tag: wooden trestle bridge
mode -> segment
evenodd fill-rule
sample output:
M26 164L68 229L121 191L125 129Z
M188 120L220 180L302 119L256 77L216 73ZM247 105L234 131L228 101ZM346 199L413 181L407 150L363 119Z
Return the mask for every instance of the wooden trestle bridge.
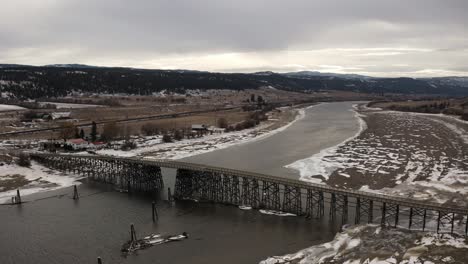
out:
M453 233L456 225L458 232L468 233L468 208L455 208L433 203L360 191L336 188L330 186L277 177L256 173L170 160L149 160L138 158L128 158L104 156L85 155L36 154L30 154L33 159L51 168L75 173L87 176L93 180L112 184L121 189L136 192L147 192L152 193L161 191L164 187L161 168L169 168L178 169L175 183L174 198L213 202L239 206L249 206L255 209L266 209L290 213L311 218L322 218L327 210L329 219L341 221L342 224L349 223L349 215L354 215L354 223L373 223L377 222L389 226L406 225L410 229L425 229L428 224L437 225L437 232L446 232Z

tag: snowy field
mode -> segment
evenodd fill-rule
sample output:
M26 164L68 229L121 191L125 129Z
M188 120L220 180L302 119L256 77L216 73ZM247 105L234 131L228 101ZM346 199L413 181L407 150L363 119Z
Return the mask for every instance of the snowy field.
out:
M468 205L468 124L453 117L385 111L371 111L367 110L355 115L361 123L361 133L337 146L322 151L312 157L297 161L287 166L300 171L301 180L325 184L342 188L357 189L442 203L448 202L460 206L460 204Z
M282 131L305 116L305 109L299 109L295 119L287 124L277 129L271 130L268 128L274 123L270 122L264 123L254 128L238 131L219 134L215 134L193 139L187 139L180 141L176 141L172 143L163 143L161 136L151 137L147 137L136 141L138 148L133 150L127 151L108 149L97 151L98 155L108 155L128 157L133 157L137 156L149 159L179 159L205 153L239 144L250 142L262 139Z
M292 254L281 256L274 256L260 262L262 264L277 264L281 263L286 264L323 264L330 263L359 264L363 263L370 264L425 264L448 263L466 263L466 259L468 250L468 243L465 237L454 235L417 232L411 232L403 229L383 228L377 225L363 225L347 228L342 232L337 234L332 241L322 244L316 245Z
M102 105L83 104L66 103L48 102L39 102L40 105L44 105L49 104L56 105L57 109L70 109L87 108L91 108L102 107L106 107Z
M22 106L10 105L0 104L0 112L6 111L23 110L27 108L20 107Z

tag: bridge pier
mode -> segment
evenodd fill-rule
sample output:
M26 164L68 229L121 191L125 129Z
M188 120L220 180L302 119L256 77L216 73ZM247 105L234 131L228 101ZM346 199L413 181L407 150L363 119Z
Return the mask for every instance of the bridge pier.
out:
M301 189L298 187L293 187L288 185L284 185L283 202L283 207L282 211L292 213L296 215L302 215Z
M265 209L267 209L279 211L281 210L280 197L280 193L279 184L274 182L263 181L262 186L262 203L261 207Z
M256 179L251 179L243 176L242 181L242 205L246 206L250 206L253 208L258 208L260 204L259 185L258 180Z
M358 197L356 201L356 203L355 224L358 224L362 221L360 220L366 216L367 216L366 222L368 223L372 223L373 221L373 200L362 198L362 199Z
M450 226L450 233L453 234L455 217L455 214L453 213L441 211L438 212L437 228L437 232L438 234L441 230L441 228L443 228L447 226Z
M331 201L330 212L329 212L331 221L334 221L337 213L341 214L342 218L342 224L343 224L347 223L348 215L348 197L345 195L332 193L331 196Z
M427 210L425 209L419 208L415 208L411 207L410 209L409 224L408 229L411 229L414 225L417 229L417 227L421 227L424 232L426 226L426 222Z
M306 208L306 217L309 218L319 218L323 217L324 213L324 195L322 191L314 191L310 189L307 189Z
M383 202L382 207L382 212L381 225L386 226L386 225L390 226L397 227L399 222L399 205L390 203Z

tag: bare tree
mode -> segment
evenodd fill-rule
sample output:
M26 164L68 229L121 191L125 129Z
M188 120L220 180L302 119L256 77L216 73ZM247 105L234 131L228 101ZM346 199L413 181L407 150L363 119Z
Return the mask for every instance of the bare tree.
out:
M227 122L226 118L219 118L217 123L218 127L223 128L227 128L228 126L228 120Z
M160 130L157 124L151 123L147 123L141 127L141 131L144 135L149 136L150 136L154 135L159 134Z
M103 128L103 131L101 135L101 139L106 141L110 141L114 139L120 134L120 130L118 126L117 126L115 122L109 122L111 123L106 123Z
M75 137L76 127L73 123L68 122L64 123L62 123L60 133L60 138L64 140L65 140Z

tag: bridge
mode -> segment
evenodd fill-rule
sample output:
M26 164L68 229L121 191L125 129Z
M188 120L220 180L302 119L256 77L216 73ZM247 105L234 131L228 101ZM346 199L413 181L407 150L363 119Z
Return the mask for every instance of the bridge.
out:
M171 160L150 160L138 158L129 158L106 156L84 155L46 154L32 153L31 158L48 167L67 172L83 175L93 180L111 184L123 190L130 192L158 193L164 189L164 183L160 168L171 168L177 170L174 194L174 199L205 201L238 206L247 206L252 208L279 211L309 218L323 218L327 210L329 219L341 221L341 224L349 223L350 214L354 215L354 224L379 222L383 225L395 227L404 225L411 229L425 230L429 224L433 224L437 232L454 233L455 225L458 233L468 234L468 208L456 208L440 204L355 190L337 188L330 186L250 172Z

